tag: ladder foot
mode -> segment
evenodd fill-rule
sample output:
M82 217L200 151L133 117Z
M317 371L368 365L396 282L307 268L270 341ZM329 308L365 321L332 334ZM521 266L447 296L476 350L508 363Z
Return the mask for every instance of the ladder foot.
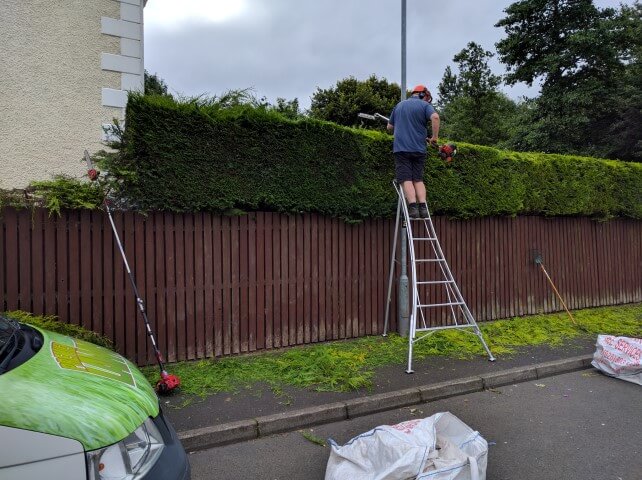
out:
M494 356L491 355L489 358L490 363L491 362L494 362L496 360Z
M387 337L387 333L384 333L383 335L382 333L382 337Z
M404 372L408 374L413 374L414 372L414 370L410 369L409 369Z

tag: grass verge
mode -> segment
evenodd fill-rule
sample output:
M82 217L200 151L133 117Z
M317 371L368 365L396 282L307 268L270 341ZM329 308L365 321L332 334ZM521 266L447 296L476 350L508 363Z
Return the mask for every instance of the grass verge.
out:
M371 387L376 367L405 363L407 353L407 339L392 334L385 338L377 336L293 348L285 351L247 356L176 363L171 366L171 372L182 378L181 394L203 397L219 392L234 392L258 382L265 382L277 393L286 385L320 391L347 391ZM578 327L574 326L565 313L538 315L497 321L479 325L495 357L508 355L525 346L542 345L560 346L574 338L595 336L599 333L636 337L642 337L642 303L622 306L578 310L573 312ZM438 331L415 345L414 358L420 359L432 356L446 356L454 358L469 358L485 354L477 337L460 330ZM143 371L152 384L158 379L158 369L146 366Z

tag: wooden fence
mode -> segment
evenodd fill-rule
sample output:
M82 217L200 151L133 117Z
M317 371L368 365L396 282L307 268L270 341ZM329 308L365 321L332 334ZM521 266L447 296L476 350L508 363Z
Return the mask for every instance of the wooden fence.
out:
M119 212L114 216L162 351L170 361L218 356L381 333L384 320L386 291L394 225L392 220L373 220L356 226L313 214L291 216L261 212L233 218L205 213L189 214L153 213L148 216ZM533 249L541 252L546 267L571 309L642 301L642 222L620 219L601 223L584 218L496 217L457 221L435 216L435 223L447 260L477 321L561 310L532 255ZM42 210L17 211L9 208L0 213L0 310L20 310L58 315L60 319L100 332L113 339L120 351L141 365L153 361L141 319L106 218L102 212L67 211L55 219ZM448 320L439 312L430 320L437 325ZM396 305L393 299L392 328L396 327Z

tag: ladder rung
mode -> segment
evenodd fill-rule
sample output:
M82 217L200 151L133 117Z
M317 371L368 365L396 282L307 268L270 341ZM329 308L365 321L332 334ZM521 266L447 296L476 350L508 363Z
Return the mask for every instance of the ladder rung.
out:
M415 331L418 332L434 331L439 330L449 329L470 328L474 328L478 325L474 324L460 324L458 325L444 326L436 327L416 328Z
M441 280L439 281L418 281L415 283L419 285L430 284L440 284L451 283L455 283L454 280Z
M451 306L460 305L464 305L464 302L449 302L451 303L433 304L420 304L416 306L422 308L434 307Z
M415 262L444 262L447 260L443 259L415 259Z
M418 238L413 238L413 240L420 241L434 241L438 240L437 237L420 237Z

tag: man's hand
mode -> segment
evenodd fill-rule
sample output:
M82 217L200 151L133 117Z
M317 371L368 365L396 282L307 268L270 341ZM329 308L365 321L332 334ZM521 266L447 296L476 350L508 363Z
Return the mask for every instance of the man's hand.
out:
M438 137L434 136L433 137L427 138L428 143L429 143L433 146L437 147L438 145Z

